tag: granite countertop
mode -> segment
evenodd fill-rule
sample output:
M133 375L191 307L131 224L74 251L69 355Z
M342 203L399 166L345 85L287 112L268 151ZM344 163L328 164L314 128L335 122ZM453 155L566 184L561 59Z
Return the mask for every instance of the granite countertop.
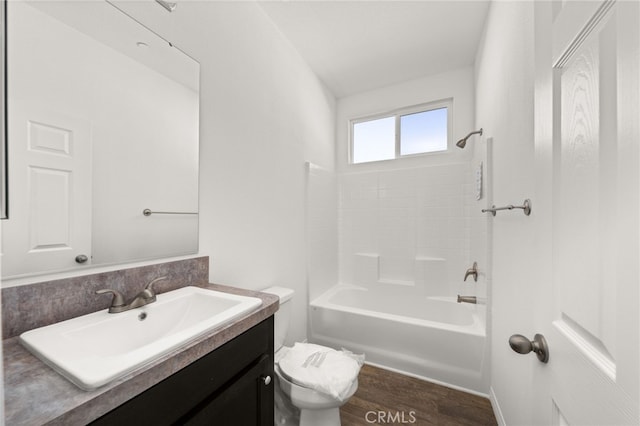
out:
M166 378L274 314L278 308L278 297L274 295L209 283L205 288L235 294L258 297L264 301L258 309L168 354L153 362L130 373L118 380L92 391L83 391L35 357L20 344L16 336L3 341L4 373L5 425L83 425L96 419Z

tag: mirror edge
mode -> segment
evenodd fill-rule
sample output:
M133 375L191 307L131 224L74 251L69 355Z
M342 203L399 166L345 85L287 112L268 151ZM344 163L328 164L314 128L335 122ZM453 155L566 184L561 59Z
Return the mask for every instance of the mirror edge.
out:
M2 99L0 110L0 219L8 219L8 173L7 136L7 75L6 41L7 33L6 9L7 5L7 0L0 0L0 94Z

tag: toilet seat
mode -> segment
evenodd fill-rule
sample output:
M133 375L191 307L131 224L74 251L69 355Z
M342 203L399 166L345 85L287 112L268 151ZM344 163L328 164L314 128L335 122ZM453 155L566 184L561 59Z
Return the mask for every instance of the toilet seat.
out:
M331 348L319 345L304 343L297 343L291 348L287 348L282 351L278 351L276 358L279 372L284 379L298 386L317 391L331 397L337 401L345 401L352 395L351 391L357 379L361 364L357 360L341 351L337 351Z
M304 409L328 409L338 407L347 402L345 401L339 401L330 395L296 384L283 375L281 370L276 364L275 369L275 373L281 388L297 408ZM357 390L358 386L357 377L352 384L347 395L347 399L353 396Z

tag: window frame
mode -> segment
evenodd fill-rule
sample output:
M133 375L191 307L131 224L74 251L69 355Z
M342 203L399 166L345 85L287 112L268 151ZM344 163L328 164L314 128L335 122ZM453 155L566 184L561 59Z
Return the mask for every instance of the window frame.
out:
M412 157L443 154L450 152L452 136L452 126L453 98L447 98L416 105L401 108L381 113L364 116L349 120L348 145L348 165L354 165L374 163ZM444 108L447 108L447 146L444 150L407 154L401 155L401 117L408 115L436 110ZM354 125L361 123L390 117L394 117L395 121L395 156L392 158L370 161L354 163Z

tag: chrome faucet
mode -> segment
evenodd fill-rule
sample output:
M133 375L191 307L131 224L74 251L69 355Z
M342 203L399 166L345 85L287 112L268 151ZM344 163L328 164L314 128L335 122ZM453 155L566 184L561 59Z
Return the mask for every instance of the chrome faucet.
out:
M469 275L473 276L475 282L477 282L478 277L477 262L474 262L471 268L467 269L467 270L464 276L464 280L465 282Z
M166 279L168 277L164 276L155 279L148 283L142 291L136 295L130 303L126 304L122 295L119 291L110 289L101 289L96 291L96 294L112 293L113 297L111 305L108 311L110 313L118 313L126 311L152 303L156 301L156 295L153 289L153 285L158 281Z

